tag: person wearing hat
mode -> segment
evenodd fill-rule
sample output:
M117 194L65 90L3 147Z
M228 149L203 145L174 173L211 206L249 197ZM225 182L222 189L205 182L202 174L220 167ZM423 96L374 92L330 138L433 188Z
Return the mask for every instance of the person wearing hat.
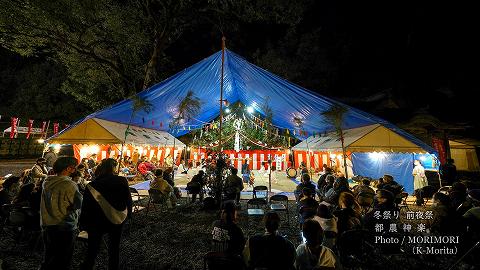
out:
M48 174L48 171L46 165L46 159L44 158L39 158L36 160L36 164L32 167L31 172L31 177L34 184L38 183L43 180L47 178Z

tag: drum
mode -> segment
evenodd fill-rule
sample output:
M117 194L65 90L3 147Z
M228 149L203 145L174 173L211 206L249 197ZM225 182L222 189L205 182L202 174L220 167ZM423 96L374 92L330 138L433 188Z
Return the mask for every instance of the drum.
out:
M286 171L287 177L292 178L296 178L297 174L297 170L293 167L288 167Z

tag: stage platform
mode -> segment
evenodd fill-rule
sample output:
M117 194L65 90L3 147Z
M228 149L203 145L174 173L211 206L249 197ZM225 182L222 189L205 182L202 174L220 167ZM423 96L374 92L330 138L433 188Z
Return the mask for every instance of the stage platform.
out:
M295 200L293 193L296 187L300 182L299 176L295 179L288 178L285 172L272 172L272 195L277 194L287 195L289 198L289 200ZM182 192L182 196L186 196L186 191L185 189L186 185L195 174L199 171L194 169L188 172L188 174L175 174L175 184ZM254 170L255 180L255 186L263 185L269 187L268 179L268 175L262 174ZM130 186L135 188L142 194L148 194L149 185L149 181L144 181ZM252 187L245 185L244 189L241 193L241 199L249 199L253 197L252 191ZM316 178L314 178L314 183L316 182Z

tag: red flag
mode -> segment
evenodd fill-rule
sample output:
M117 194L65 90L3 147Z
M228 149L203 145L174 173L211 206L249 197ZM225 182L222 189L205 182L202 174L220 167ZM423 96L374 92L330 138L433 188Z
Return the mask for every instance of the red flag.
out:
M54 134L56 134L58 133L59 126L59 123L54 123L54 128L53 126Z
M34 120L30 119L28 121L28 130L26 136L27 139L29 139L32 129Z
M47 123L48 122L44 121L42 123L42 132L41 130L42 137L43 139L45 132Z
M163 128L163 122L160 122L160 128Z
M439 155L439 159L442 165L446 163L446 154L445 141L441 139L436 137L432 137L432 147L437 151Z
M10 138L12 139L14 138L17 131L17 127L18 119L19 118L13 117L11 119L11 127Z

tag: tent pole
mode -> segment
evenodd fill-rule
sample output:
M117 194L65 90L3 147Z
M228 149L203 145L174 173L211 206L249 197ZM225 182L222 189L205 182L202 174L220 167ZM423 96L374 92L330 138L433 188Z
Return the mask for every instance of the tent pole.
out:
M224 68L224 59L225 45L225 41L226 39L223 35L222 40L222 58L221 71L220 90L220 115L219 134L219 145L220 153L223 149L222 140L222 132L223 112L223 88Z

